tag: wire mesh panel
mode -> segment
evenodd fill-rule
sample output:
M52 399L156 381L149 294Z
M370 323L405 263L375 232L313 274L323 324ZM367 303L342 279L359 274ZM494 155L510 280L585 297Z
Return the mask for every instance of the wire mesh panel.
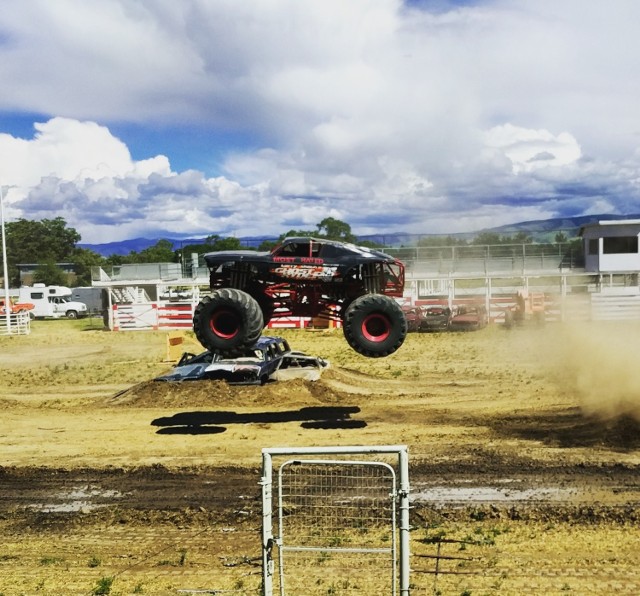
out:
M279 582L284 587L289 587L292 594L296 594L300 588L315 584L318 594L371 594L374 589L378 593L395 594L396 564L395 511L395 474L391 468L381 463L292 461L280 467L278 520L279 532ZM303 581L303 585L298 585L298 578Z
M265 578L265 594L296 595L394 595L405 591L398 592L399 586L404 583L402 570L409 567L401 563L400 551L408 556L408 541L403 550L399 546L405 542L398 538L398 512L402 509L407 490L398 490L397 470L387 462L346 459L324 459L289 459L280 464L275 482L262 488L278 498L265 501L265 518L267 553L264 562L271 567Z

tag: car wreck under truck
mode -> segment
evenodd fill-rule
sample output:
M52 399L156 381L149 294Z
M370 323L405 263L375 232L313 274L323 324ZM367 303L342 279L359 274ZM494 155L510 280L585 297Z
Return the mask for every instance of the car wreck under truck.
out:
M384 357L396 351L404 342L407 332L407 321L396 298L403 298L405 271L403 263L380 251L348 243L305 237L289 237L269 253L248 250L211 252L203 255L210 274L211 295L204 297L196 307L193 319L194 334L204 347L215 353L233 355L252 345L273 317L311 317L340 321L346 341L355 350L366 357Z

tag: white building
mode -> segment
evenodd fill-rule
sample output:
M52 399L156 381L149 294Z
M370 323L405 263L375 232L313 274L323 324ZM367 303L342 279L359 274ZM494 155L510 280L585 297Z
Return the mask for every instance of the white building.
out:
M640 269L639 237L640 233L640 219L630 219L628 220L606 220L584 225L580 230L580 235L584 240L585 271L599 273L620 273L624 272L637 273Z

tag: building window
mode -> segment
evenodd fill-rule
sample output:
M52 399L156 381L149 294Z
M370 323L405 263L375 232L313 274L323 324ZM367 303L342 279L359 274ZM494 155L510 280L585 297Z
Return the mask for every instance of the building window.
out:
M603 238L603 254L638 254L638 238L636 235L631 237L607 237Z
M595 238L596 239L589 239L588 244L588 254L591 255L597 255L599 251L599 239Z

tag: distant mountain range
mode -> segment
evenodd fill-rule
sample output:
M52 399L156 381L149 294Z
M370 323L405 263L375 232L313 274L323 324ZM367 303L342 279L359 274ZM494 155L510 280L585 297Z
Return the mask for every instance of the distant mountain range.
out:
M601 214L575 217L569 217L529 221L517 223L465 233L449 234L413 234L403 233L375 234L358 236L358 241L370 241L390 247L411 246L416 244L422 237L450 236L454 238L470 240L479 234L489 232L498 234L502 236L510 236L523 232L532 237L535 242L552 242L558 232L562 232L570 239L576 237L580 229L583 225L603 220L640 219L640 214L617 215L609 214ZM156 244L162 238L136 238L122 241L99 244L79 243L80 247L92 250L103 256L120 255L127 255L133 251L138 252ZM276 236L252 236L239 238L242 244L249 247L256 247L266 240L276 240ZM184 246L203 243L205 238L172 239L165 238L173 243L174 250L178 250Z

